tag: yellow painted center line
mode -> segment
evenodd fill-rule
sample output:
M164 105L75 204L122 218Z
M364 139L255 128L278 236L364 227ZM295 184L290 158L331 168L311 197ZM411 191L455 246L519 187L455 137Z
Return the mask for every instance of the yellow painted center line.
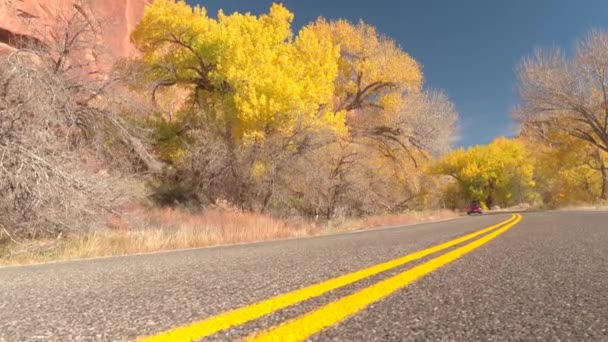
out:
M470 240L478 236L493 230L516 219L514 214L509 219L494 225L444 243L383 263L378 264L355 272L337 277L329 280L267 299L254 304L233 310L180 327L138 339L142 342L165 341L193 341L211 335L225 329L245 323L298 303L321 295L329 291L351 284L355 282L391 269Z
M399 274L332 302L283 324L265 331L257 335L253 335L248 338L247 342L260 341L301 341L322 330L333 325L362 310L371 304L380 300L398 290L405 287L420 278L449 263L458 259L492 240L518 223L522 219L520 214L514 221L503 227L466 245L453 250L420 265L414 267Z

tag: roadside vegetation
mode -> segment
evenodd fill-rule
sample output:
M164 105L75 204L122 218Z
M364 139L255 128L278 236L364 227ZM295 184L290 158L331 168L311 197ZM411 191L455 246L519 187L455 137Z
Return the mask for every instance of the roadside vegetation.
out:
M108 67L100 63L104 52L95 36L104 25L94 20L85 3L68 13L57 13L56 26L35 35L41 39L22 38L15 52L0 58L0 255L2 262L26 262L143 252L321 234L328 232L452 217L475 198L488 207L555 207L605 201L608 197L608 104L607 97L608 33L592 32L579 46L572 59L557 51L540 51L523 61L519 69L521 104L513 115L522 127L517 138L498 138L489 145L453 150L458 114L443 91L426 87L421 64L388 37L363 22L333 21L320 18L294 33L291 28L292 12L277 3L264 15L218 13L214 18L201 7L193 8L182 1L155 0L130 37L141 54L136 58L118 60Z

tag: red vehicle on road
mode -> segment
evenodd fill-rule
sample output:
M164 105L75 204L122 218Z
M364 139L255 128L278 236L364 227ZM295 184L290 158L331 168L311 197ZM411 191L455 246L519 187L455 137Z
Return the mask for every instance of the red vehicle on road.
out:
M477 201L472 201L467 212L468 215L477 214L481 215L482 213L482 208L479 202Z

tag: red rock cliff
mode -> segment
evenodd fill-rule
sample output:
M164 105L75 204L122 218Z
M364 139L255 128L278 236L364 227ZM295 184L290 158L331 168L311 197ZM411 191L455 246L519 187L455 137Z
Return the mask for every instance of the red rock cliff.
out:
M0 50L10 51L12 42L21 37L28 37L37 38L35 32L42 32L50 26L57 14L70 11L77 1L73 0L0 0ZM90 9L96 19L100 24L101 37L104 46L112 57L125 57L135 53L134 47L130 44L129 36L134 27L142 17L145 4L152 0L90 0Z

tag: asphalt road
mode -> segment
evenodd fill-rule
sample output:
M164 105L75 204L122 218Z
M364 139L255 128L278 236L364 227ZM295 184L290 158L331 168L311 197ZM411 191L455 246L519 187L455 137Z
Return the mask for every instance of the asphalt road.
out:
M319 329L304 325L314 331L305 338L316 341L494 341L517 340L608 341L608 212L540 212L523 214L520 222L511 221L511 227L498 226L473 238L404 264L399 264L399 258L480 230L511 218L510 214L488 215L406 227L274 242L32 266L0 268L0 341L123 341L170 331L205 336L204 319L220 317L216 324L231 322L239 324L208 335L207 340L239 340L256 336L282 338L305 336L272 334L277 326L291 322L303 322L307 316L314 323L326 321L327 326ZM311 285L364 269L392 260L390 269L312 296ZM301 288L311 297L280 309L275 299L268 315L259 314L268 306L250 307L256 303ZM244 307L229 320L220 315ZM346 309L354 312L338 320ZM190 328L179 329L194 322Z

